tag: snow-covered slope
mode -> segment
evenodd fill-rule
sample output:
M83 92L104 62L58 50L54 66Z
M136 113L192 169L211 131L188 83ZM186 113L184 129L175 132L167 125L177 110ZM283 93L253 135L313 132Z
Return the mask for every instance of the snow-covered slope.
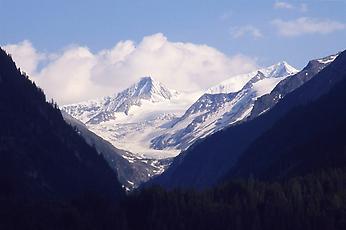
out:
M156 149L186 149L195 141L199 138L207 136L228 126L244 119L249 116L256 100L258 98L266 94L270 93L277 84L288 76L296 73L298 71L284 62L282 62L267 68L259 70L255 73L246 74L241 76L252 76L250 80L237 92L226 93L228 89L228 84L226 80L217 86L211 88L190 107L182 117L178 118L166 132L160 136L156 137L152 139L152 147Z
M161 83L150 77L143 77L138 82L122 92L96 100L63 106L62 109L77 119L85 123L90 130L110 142L116 147L122 149L127 150L135 154L135 158L146 158L161 159L176 156L180 151L175 149L167 150L156 150L150 148L150 140L160 133L165 129L165 125L183 114L190 105L201 95L200 93L192 94L188 94L169 89Z
M142 183L148 181L151 177L153 175L160 173L162 170L167 168L171 162L171 159L158 160L154 159L145 159L137 158L130 152L119 149L115 147L110 143L99 136L95 134L86 127L86 125L74 118L62 110L62 115L65 121L76 129L81 136L85 139L86 143L92 146L96 149L98 153L102 154L104 158L108 163L111 168L117 173L118 179L124 188L128 191L132 190L136 188Z
M329 64L335 60L339 55L341 53L337 53L337 54L332 55L322 58L315 60L322 64Z

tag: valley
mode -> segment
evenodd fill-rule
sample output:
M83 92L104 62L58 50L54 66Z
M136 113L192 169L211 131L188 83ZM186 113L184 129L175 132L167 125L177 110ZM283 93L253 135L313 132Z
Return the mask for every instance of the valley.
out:
M268 94L280 82L298 71L284 61L267 68L263 68L253 72L232 78L238 78L245 82L244 85L235 86L226 81L210 88L205 93L199 92L180 92L169 88L151 77L144 77L125 90L108 97L75 104L62 106L62 110L84 124L91 131L112 144L116 148L121 149L120 155L131 164L138 162L147 165L146 169L138 171L148 174L146 178L139 182L144 182L152 177L162 174L175 157L182 151L186 149L196 141L243 120L249 116L258 97ZM131 187L138 187L138 182ZM130 179L127 183L134 183Z

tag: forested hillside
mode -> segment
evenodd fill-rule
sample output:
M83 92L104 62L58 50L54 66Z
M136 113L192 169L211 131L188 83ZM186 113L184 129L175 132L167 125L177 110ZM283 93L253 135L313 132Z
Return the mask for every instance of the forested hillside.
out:
M109 167L105 160L77 134L73 128L65 123L59 110L54 102L48 103L43 92L19 70L9 56L4 51L0 49L0 118L1 122L0 139L0 229L67 229L78 226L82 229L95 229L96 224L101 224L103 218L108 219L111 215L103 215L124 195L115 173Z

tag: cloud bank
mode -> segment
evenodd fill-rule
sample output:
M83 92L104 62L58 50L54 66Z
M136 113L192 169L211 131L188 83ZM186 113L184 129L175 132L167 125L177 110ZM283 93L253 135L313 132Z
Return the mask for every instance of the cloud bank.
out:
M94 53L87 47L77 46L71 46L58 53L42 53L36 50L29 41L4 46L5 50L11 54L19 67L30 75L31 79L44 89L49 98L54 98L60 104L68 104L113 94L129 86L143 76L151 76L165 84L171 88L184 91L204 90L213 85L234 75L250 71L257 67L255 60L240 54L230 57L209 46L190 43L174 42L169 41L162 33L144 37L138 44L130 40L118 42L113 48L104 50Z
M329 34L333 32L346 29L346 25L340 22L327 19L317 19L305 17L301 17L294 20L290 20L286 21L279 19L273 20L272 23L277 29L279 34L286 37L294 37L306 34Z

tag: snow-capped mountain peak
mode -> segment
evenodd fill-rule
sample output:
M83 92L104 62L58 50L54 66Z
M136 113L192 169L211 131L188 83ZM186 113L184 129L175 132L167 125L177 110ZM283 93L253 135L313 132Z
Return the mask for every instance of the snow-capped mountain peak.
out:
M283 61L265 68L262 68L252 72L244 74L234 76L212 87L207 90L207 93L212 94L227 93L236 92L242 89L246 83L247 83L255 76L260 72L267 78L277 78L286 77L294 74L298 72L298 70L293 67L286 62L284 61ZM243 82L240 85L239 82Z
M146 76L148 77L143 77L136 83L131 86L125 90L117 94L112 97L105 97L104 110L110 112L122 112L127 115L129 111L132 106L141 106L143 100L145 100L154 103L169 100L173 97L179 94L177 91L168 89L168 88L158 81L154 80L152 77Z
M153 102L168 99L168 100L172 98L174 96L178 94L178 92L173 90L169 89L160 82L155 80L151 77L149 76L145 76L147 77L142 77L139 81L127 89L117 94L116 97L137 98L141 99L152 100Z
M259 70L263 72L269 72L265 75L267 75L267 77L283 77L287 76L292 75L298 72L298 70L293 67L286 62L287 61L282 61L265 69Z
M140 107L144 101L151 103L167 101L179 95L179 92L168 88L158 81L155 80L151 77L148 76L140 78L138 82L132 85L128 88L114 95L91 101L75 104L63 106L62 109L76 118L87 124L88 123L95 124L114 119L122 114L124 116L128 115L131 108L135 106Z

